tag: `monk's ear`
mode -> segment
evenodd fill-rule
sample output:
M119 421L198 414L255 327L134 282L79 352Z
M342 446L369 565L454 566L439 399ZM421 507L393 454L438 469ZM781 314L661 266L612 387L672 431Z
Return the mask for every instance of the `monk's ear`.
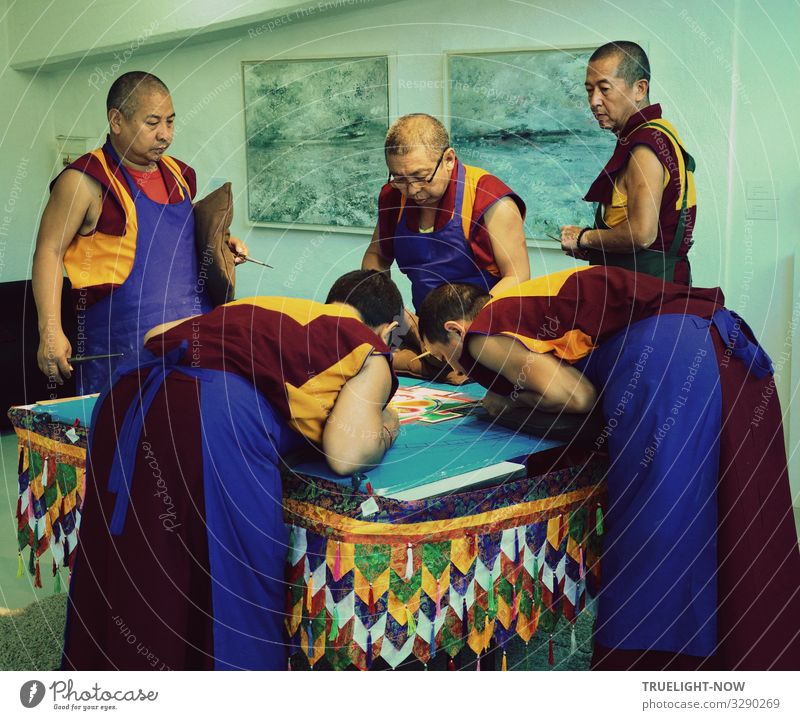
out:
M444 329L448 332L455 332L459 338L462 338L464 334L464 328L462 324L453 320L444 322Z
M116 108L111 108L108 113L109 126L113 133L119 133L119 129L122 118L122 114L120 110Z
M392 336L393 332L400 324L396 321L390 323L384 324L383 329L379 333L380 336L384 343L388 345L392 345Z
M640 79L635 84L637 93L636 94L636 99L638 103L643 100L648 96L649 88L649 82L645 79Z

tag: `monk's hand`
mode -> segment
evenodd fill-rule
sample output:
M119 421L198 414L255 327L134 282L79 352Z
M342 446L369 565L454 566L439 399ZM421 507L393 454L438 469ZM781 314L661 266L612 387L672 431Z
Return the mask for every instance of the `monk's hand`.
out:
M48 382L54 382L60 385L71 376L73 369L67 359L72 356L72 350L70 342L61 329L54 329L48 328L40 333L40 341L37 353L37 362L40 369L48 378Z
M511 398L491 392L487 392L481 402L483 406L491 416L496 417L507 410L517 406L517 405Z
M249 253L249 249L245 243L240 239L231 235L227 241L228 246L234 255L234 264L236 265L246 262L245 258Z
M561 249L568 255L578 259L587 260L588 258L586 251L578 248L577 243L578 237L583 228L579 226L565 225L560 228L560 235Z

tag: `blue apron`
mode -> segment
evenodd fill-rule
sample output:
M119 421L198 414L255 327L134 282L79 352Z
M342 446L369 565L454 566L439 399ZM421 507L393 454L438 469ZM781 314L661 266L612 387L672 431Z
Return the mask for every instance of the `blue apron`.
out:
M650 649L707 657L716 647L717 569L717 512L716 489L719 473L719 439L722 409L718 362L710 330L711 322L692 315L666 314L640 321L614 335L576 365L594 384L600 394L606 426L596 444L609 452L608 501L602 559L603 586L600 592L595 639L605 647L629 650Z
M411 280L413 304L417 312L429 292L446 283L471 283L482 287L487 293L500 279L478 266L474 255L464 234L462 219L462 206L464 197L465 167L459 163L457 172L456 193L453 215L450 220L442 229L429 233L411 232L406 221L407 205L403 207L395 232L394 243L395 258L400 269Z
M165 356L156 356L143 349L140 363L120 366L113 377L115 381L127 372L150 369L121 421L117 449L106 487L116 498L108 530L114 536L124 533L138 449L146 416L166 377L173 372L199 379L203 464L203 479L213 617L214 669L284 670L287 666L288 652L285 624L286 600L285 569L289 536L283 517L280 466L284 455L298 450L308 442L281 418L253 383L234 373L179 365L189 345L185 342ZM96 402L89 441L90 455L97 418L108 391Z
M122 171L135 204L137 232L134 262L127 279L108 295L86 309L85 326L85 355L124 353L122 358L86 362L76 367L79 394L99 392L107 387L115 368L122 362L137 358L147 331L160 324L213 309L203 286L198 282L199 265L195 244L192 202L184 186L182 202L163 204L151 200L134 182L111 145L107 143L107 147Z

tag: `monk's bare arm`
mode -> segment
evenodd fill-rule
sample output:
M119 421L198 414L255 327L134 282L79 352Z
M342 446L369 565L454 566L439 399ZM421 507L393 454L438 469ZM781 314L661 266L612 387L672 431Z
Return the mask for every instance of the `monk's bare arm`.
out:
M382 271L388 271L392 264L386 260L380 252L379 233L378 227L376 226L365 254L362 260L361 269L368 270L372 269Z
M357 375L346 382L338 396L326 423L323 434L322 447L329 465L333 471L341 475L348 475L379 463L387 449L391 446L399 431L397 415L393 410L383 409L391 389L391 373L384 357L371 356Z
M596 400L596 391L591 382L580 372L551 353L539 353L531 352L519 342L511 338L497 335L489 336L470 336L469 343L470 354L482 365L502 376L517 387L516 404L531 406L547 412L566 412L585 413L590 411Z
M100 184L81 173L67 170L63 173L56 183L43 213L38 232L32 271L32 286L37 309L40 340L37 356L39 369L58 384L71 375L71 368L66 360L72 353L70 344L63 332L61 314L61 298L63 283L63 259L68 247L78 232L90 232L96 222L98 204L102 202L100 195Z
M623 189L627 195L627 220L609 229L594 229L584 232L581 238L581 248L601 250L615 253L630 254L650 247L657 237L659 216L665 175L665 169L654 152L647 146L637 146L632 152L624 172ZM569 252L576 249L577 237L582 228L574 226L563 226L561 236L562 248Z
M501 277L491 290L492 295L499 294L530 278L530 266L524 232L523 221L517 204L509 197L504 197L489 208L484 216L484 225L490 237L494 258Z

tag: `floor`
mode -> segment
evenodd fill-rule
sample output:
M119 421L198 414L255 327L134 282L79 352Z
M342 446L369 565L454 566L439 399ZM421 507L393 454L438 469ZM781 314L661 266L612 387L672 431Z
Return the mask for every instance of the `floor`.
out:
M53 577L43 567L41 572L43 588L37 589L33 587L33 578L26 570L21 578L17 578L18 558L16 543L16 509L18 493L17 465L18 461L16 436L13 432L0 434L0 608L22 608L41 598L52 595L54 591ZM800 535L800 508L795 508L795 519ZM27 563L28 557L26 553L23 558Z

